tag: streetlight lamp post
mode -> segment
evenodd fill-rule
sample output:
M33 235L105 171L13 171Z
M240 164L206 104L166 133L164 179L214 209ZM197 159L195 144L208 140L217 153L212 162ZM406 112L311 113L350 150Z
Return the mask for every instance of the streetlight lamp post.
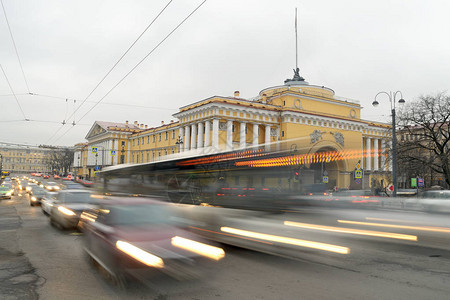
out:
M391 92L388 93L383 91L377 93L374 100L372 104L375 107L379 105L379 103L376 99L378 95L382 94L386 94L388 97L391 105L392 123L392 163L393 185L394 188L393 193L393 197L397 196L397 149L396 126L396 120L395 103L397 94L399 94L400 98L398 101L399 104L404 104L405 102L402 95L401 91Z
M179 153L181 152L182 144L183 146L183 141L181 136L178 136L178 138L175 144L178 145L179 145Z

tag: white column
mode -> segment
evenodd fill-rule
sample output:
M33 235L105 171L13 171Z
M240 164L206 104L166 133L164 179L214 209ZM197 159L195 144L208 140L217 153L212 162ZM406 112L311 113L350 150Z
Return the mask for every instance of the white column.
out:
M365 170L367 171L371 170L371 138L366 138L366 159Z
M270 125L265 125L265 150L270 150Z
M211 131L211 125L210 121L206 121L205 124L205 142L204 146L207 147L211 146L211 137L210 139Z
M386 141L387 140L383 139L381 141L381 148L380 152L381 152L380 162L381 168L383 171L387 171L386 160Z
M113 165L118 165L119 163L119 156L120 158L119 151L119 141L117 138L114 143L115 145L115 149L114 149L116 153L116 155L114 161L113 160Z
M373 168L375 171L379 170L379 149L378 147L379 139L374 139L374 168Z
M277 126L276 130L278 131L276 132L277 138L277 143L276 150L279 151L281 150L281 135L280 137L281 133L281 129L280 126Z
M184 143L184 149L185 151L189 151L190 149L190 130L191 130L189 125L188 125L186 126L185 127L185 131L184 129L185 134Z
M199 148L203 148L203 135L204 127L203 122L199 122L201 123L198 123L198 129L197 133L198 131L197 140L197 147Z
M227 133L226 148L227 150L231 150L233 149L232 140L232 136L233 134L232 129L233 121L231 120L227 120Z
M219 119L213 119L213 126L212 141L212 145L214 150L219 150Z
M253 146L255 146L259 144L259 124L253 124Z
M183 143L178 145L179 147L178 151L181 152L183 151L183 144L186 142L184 138L184 127L180 127L179 130L179 136L177 140L178 141L180 141L180 138Z
M240 148L242 149L246 147L246 131L245 133L246 126L246 122L241 122L240 125Z
M192 132L191 133L191 150L193 150L197 148L197 142L196 144L197 140L196 142L197 136L197 127L194 123L191 127Z

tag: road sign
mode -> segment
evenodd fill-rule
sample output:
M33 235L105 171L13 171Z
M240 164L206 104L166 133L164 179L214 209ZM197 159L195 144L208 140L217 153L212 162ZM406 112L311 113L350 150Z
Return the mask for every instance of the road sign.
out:
M361 184L361 180L362 179L358 178L356 179L355 180L356 185L357 184Z
M362 170L356 170L355 173L355 179L361 179L362 177Z
M100 170L100 166L95 166L94 169L94 171L99 171Z
M424 180L425 179L421 178L416 179L418 180L418 187L424 187Z
M110 154L111 152L111 156L116 156L116 151L115 150L111 150Z
M386 187L386 191L388 191L393 192L394 190L394 186L391 184Z
M412 188L416 188L417 186L417 178L411 178L411 186Z
M329 156L327 156L326 159L326 163L329 163L331 161L331 157Z
M328 178L329 180L328 176L323 176L323 183L328 183Z
M355 169L360 170L361 168L361 164L358 162L355 167Z
M96 154L98 153L98 147L92 147L91 149L91 153Z

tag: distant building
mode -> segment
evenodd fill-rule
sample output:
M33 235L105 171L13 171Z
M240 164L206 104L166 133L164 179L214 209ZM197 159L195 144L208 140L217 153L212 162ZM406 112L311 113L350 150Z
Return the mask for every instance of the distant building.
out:
M2 169L4 171L9 171L12 173L19 173L42 172L50 172L49 168L45 161L47 156L47 154L50 150L46 148L33 147L23 146L1 146L0 150Z
M92 176L95 169L100 169L105 166L127 163L139 164L166 159L172 156L203 154L242 149L258 146L263 147L267 151L276 151L282 141L300 153L312 153L332 151L352 151L357 154L345 160L304 166L304 181L311 184L321 182L326 170L328 187L368 189L387 185L391 169L387 156L390 139L390 125L360 119L361 107L358 101L336 96L333 90L322 86L310 85L298 76L298 69L293 80L286 80L284 85L263 89L255 99L242 99L238 90L232 97L215 96L181 107L179 111L173 115L179 121L161 122L160 126L148 128L142 124L114 123L96 121L86 137L88 142L86 146L80 146L75 155L75 162L80 161L79 170L85 176ZM355 171L358 166L362 172L362 178L355 178ZM85 163L82 157L88 157Z

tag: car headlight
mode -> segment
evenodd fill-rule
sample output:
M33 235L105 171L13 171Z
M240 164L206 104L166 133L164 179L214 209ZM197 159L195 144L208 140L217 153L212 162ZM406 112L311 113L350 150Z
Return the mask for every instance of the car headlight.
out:
M33 201L37 201L37 198L34 196L32 196L31 199Z
M171 239L172 245L204 256L215 260L219 260L225 257L225 253L223 249L218 247L213 246L202 243L188 239L176 236Z
M55 190L59 190L61 188L59 186L55 186L53 187Z
M13 191L10 191L6 193L6 196L11 196L12 192Z
M76 214L75 212L69 209L62 206L59 206L58 209L59 211L68 216L75 216Z
M116 242L116 247L123 252L148 266L158 268L164 268L164 263L162 259L161 258L141 249L129 243L120 240Z

